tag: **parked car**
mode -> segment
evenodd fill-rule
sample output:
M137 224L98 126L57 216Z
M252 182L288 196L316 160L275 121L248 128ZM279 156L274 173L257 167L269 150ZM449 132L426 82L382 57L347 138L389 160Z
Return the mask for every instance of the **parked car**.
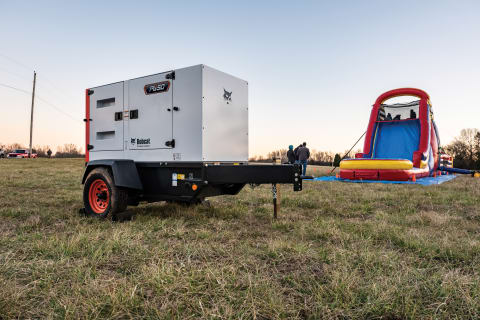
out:
M17 149L10 153L9 153L7 157L10 158L27 158L32 157L30 158L36 158L38 157L37 154L32 152L31 157L30 155L29 150L23 149Z
M0 158L5 158L5 151L4 150L0 148Z

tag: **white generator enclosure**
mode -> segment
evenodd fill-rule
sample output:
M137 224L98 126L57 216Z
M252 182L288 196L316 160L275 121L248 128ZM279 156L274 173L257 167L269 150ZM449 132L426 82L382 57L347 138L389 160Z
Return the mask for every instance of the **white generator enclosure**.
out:
M248 162L248 82L203 65L189 67L87 89L87 161L110 159L129 159L138 162Z

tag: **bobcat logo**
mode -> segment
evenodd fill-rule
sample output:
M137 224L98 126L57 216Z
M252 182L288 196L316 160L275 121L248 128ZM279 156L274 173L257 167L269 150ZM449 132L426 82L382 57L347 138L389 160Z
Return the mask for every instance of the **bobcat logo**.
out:
M224 93L223 96L224 100L228 101L226 102L231 101L231 96L233 92L234 91L230 92L229 92L224 89Z

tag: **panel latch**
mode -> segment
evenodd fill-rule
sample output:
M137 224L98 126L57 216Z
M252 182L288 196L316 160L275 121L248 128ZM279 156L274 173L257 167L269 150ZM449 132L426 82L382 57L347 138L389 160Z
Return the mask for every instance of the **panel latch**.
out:
M171 139L173 140L167 141L166 140L165 145L168 147L174 148L175 146L175 139Z
M138 109L134 109L136 110L130 110L130 119L138 119L138 113L139 115Z

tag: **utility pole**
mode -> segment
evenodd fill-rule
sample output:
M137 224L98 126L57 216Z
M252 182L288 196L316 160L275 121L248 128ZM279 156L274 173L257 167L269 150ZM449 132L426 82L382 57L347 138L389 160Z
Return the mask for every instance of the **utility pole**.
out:
M35 92L36 80L36 73L34 70L33 87L32 94L31 113L30 132L29 152L29 157L33 156L32 155L32 142L33 124L34 105Z

